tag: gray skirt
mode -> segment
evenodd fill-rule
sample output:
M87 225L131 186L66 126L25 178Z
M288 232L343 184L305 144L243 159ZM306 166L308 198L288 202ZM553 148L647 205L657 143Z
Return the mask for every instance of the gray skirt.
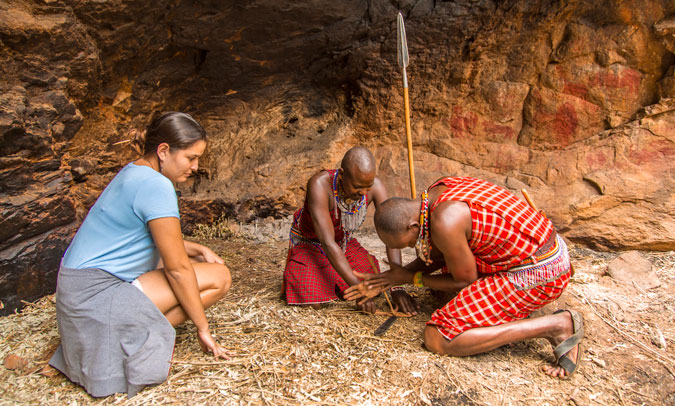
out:
M81 385L95 398L122 392L134 397L144 386L162 383L168 377L175 340L175 330L161 312L144 293L130 284L105 271L98 269L76 269L61 267L58 276L56 296L56 312L61 343L49 364L63 373L73 382Z

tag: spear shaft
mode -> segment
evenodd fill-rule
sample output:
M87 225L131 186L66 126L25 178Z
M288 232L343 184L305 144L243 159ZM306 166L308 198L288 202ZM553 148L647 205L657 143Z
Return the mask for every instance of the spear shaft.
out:
M397 19L397 49L398 63L402 68L404 103L405 124L407 144L408 157L411 191L411 198L415 199L417 195L416 193L412 143L410 120L410 110L408 85L406 69L409 62L409 58L404 24L402 15L399 11Z

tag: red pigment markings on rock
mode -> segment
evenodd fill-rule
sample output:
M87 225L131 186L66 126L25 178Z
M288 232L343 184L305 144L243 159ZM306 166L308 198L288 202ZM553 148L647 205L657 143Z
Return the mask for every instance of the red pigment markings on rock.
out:
M604 153L605 152L599 151L595 151L589 153L586 157L586 162L590 169L593 170L599 169L605 167L607 162L607 158Z
M585 85L580 83L568 82L566 81L562 92L582 99L587 100L586 97L588 93L588 87Z
M574 138L578 125L578 121L577 113L574 107L570 102L565 103L557 109L554 120L551 124L554 132L562 147L568 146Z
M629 68L625 68L618 73L614 71L606 71L598 72L590 81L589 86L593 87L616 88L626 88L630 92L637 92L639 89L641 78L641 74L636 70Z
M459 135L463 136L467 133L471 134L475 128L478 122L478 118L476 114L470 111L464 113L461 107L454 105L452 115L450 119L451 128L457 133L454 135Z
M494 122L487 120L483 120L481 123L486 133L488 138L497 141L509 140L513 140L516 138L516 134L513 128L508 126L500 125Z
M663 162L665 159L665 163L669 162L668 159L675 159L675 147L673 147L672 143L666 140L655 140L644 145L640 148L630 150L628 154L628 158L633 164L640 165L651 163Z

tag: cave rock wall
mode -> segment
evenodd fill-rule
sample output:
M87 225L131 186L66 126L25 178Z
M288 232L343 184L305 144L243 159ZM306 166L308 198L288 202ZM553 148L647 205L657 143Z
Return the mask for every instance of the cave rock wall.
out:
M209 146L198 174L179 187L185 232L189 233L197 222L212 222L224 216L247 222L257 217L283 216L301 204L306 181L316 169L335 167L348 147L361 143L376 152L380 174L392 195L409 195L402 111L401 73L396 64L396 12L404 13L410 53L409 75L416 174L418 190L443 174L484 177L516 191L526 187L567 238L600 249L675 249L675 56L675 1L592 1L386 0L232 1L180 0L139 1L11 0L0 3L0 233L0 298L8 311L53 290L58 263L74 232L104 186L124 164L136 157L128 131L143 127L155 111L180 110L193 114L210 133Z

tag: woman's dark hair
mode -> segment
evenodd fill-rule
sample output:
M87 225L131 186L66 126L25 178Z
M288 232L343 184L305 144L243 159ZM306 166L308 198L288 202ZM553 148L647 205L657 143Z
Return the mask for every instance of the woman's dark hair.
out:
M188 148L200 140L206 141L207 137L206 132L201 125L188 114L180 112L166 112L153 119L147 128L145 136L144 149L144 155L155 152L161 143L167 143L171 149L175 149L180 150Z

